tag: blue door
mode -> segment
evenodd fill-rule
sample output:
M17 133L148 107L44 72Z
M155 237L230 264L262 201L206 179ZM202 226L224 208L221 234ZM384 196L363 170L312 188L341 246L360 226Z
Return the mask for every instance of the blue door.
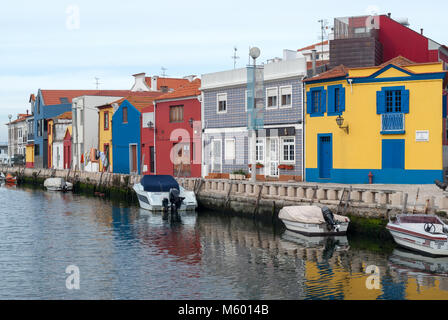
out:
M318 158L319 178L324 179L331 179L332 159L332 137L329 133L324 135L318 135Z
M382 169L404 169L405 163L405 139L396 139L388 140L384 139L386 140L382 140Z

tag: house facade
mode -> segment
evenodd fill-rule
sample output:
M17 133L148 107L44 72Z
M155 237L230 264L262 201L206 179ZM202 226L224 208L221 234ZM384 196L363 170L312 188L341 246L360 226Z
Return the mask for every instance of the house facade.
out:
M113 172L113 163L112 140L112 117L115 111L119 106L117 101L97 107L98 111L98 119L99 133L98 140L99 142L98 149L102 151L105 155L105 159L107 159L105 166L101 160L100 163L100 171Z
M151 106L153 107L153 100L162 94L159 92L135 92L130 96L125 98L121 101L118 101L119 106L112 116L112 142L113 172L125 174L140 174L142 171L141 165L142 161L141 148L141 137L142 115L142 110Z
M202 176L227 178L230 173L237 171L248 172L252 156L256 156L257 168L257 179L288 180L302 180L303 174L303 142L303 88L302 81L307 71L306 61L302 54L293 57L288 50L282 59L275 59L259 68L263 74L259 78L259 96L256 103L256 111L263 124L257 131L257 137L255 146L250 143L248 126L249 116L247 105L248 69L244 68L202 75L201 89L202 93L203 159Z
M170 175L178 177L201 177L201 93L199 89L201 85L201 79L196 79L191 82L177 89L171 93L167 93L157 98L154 105L155 111L155 127L151 128L145 128L145 120L142 121L142 152L145 156L145 169L144 174L159 174ZM155 148L149 143L154 130L156 130L155 141ZM143 116L147 115L143 112Z
M68 111L52 119L48 119L48 138L49 152L48 157L49 161L48 164L48 168L61 169L66 169L68 164L71 164L71 152L67 153L64 144L68 128L72 126L72 112ZM68 166L70 169L70 165Z
M306 181L315 182L329 182L353 184L381 183L406 184L432 184L436 178L443 181L444 158L443 153L443 137L447 135L443 125L446 120L446 110L443 106L445 98L443 91L447 84L446 73L441 62L417 64L403 57L398 57L377 67L355 68L350 69L340 66L320 75L305 80L306 102L306 141L305 145L306 165Z
M28 132L27 119L33 115L27 114L18 114L16 119L8 123L7 122L8 130L8 154L13 158L22 159L25 163L26 149L28 138Z

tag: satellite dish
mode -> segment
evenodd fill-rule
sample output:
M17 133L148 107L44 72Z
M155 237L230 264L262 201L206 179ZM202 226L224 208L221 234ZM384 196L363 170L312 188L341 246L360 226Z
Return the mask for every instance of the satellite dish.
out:
M252 47L250 50L249 54L253 59L257 59L260 55L260 49L257 47Z

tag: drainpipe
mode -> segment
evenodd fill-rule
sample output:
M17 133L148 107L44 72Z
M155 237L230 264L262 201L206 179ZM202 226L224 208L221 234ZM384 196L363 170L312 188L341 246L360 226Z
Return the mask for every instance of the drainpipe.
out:
M302 78L302 179L304 181L306 181L306 177L305 162L306 161L305 148L306 147L305 142L306 137L305 132L305 124L306 126L305 119L305 113L306 103L303 103L304 100L305 102L306 92L306 88L304 82L303 83L304 78Z

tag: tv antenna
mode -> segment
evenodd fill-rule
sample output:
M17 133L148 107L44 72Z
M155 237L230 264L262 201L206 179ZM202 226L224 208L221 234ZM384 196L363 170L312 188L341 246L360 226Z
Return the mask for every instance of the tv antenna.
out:
M321 46L322 51L321 54L321 59L323 62L324 58L324 42L328 37L327 33L326 35L326 31L328 28L328 21L324 19L322 19L318 21L321 25L321 36L320 34Z
M166 70L169 70L167 68L163 67L161 67L162 72L161 77L165 77L169 76L166 74Z
M235 45L234 50L234 54L231 58L234 60L234 70L236 67L236 63L237 59L241 58L238 56L237 55L237 48Z
M99 88L99 85L102 83L99 82L100 78L96 77L95 78L96 90L100 89Z

